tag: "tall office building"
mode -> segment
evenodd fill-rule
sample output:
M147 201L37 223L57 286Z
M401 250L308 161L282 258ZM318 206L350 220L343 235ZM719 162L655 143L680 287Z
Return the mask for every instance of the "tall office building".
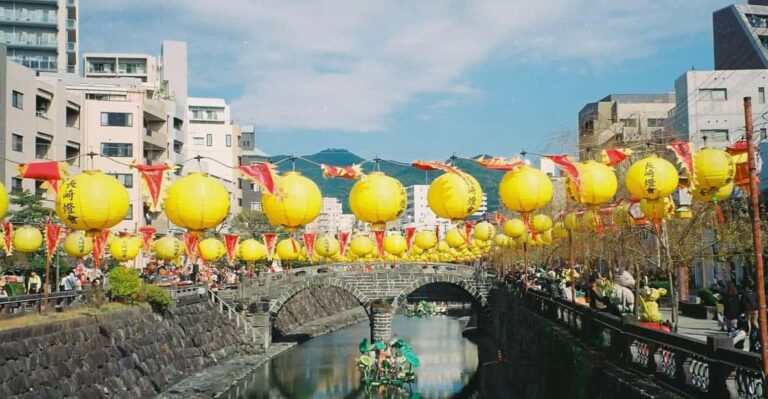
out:
M761 69L768 68L768 0L750 0L745 4L735 4L719 10L713 13L713 31L715 70Z
M79 40L78 35L79 17L78 0L5 0L0 2L0 43L5 43L7 47L7 55L13 60L29 68L39 71L76 73L78 68L79 51L78 44Z

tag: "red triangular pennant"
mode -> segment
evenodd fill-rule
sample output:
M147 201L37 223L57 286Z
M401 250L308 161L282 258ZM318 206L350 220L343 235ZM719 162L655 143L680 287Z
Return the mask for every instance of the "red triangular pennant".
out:
M12 244L13 226L11 222L3 222L3 229L5 248L6 256L10 256L12 253Z
M267 256L270 261L274 255L275 248L277 237L277 233L264 233L263 236L265 246L267 250Z
M101 267L101 261L103 253L107 240L109 236L109 230L102 230L99 234L93 237L93 244L92 255L94 262L97 267Z
M224 236L225 246L227 254L227 258L229 265L233 265L234 261L235 251L239 240L239 236L235 234L225 234Z
M410 250L414 237L415 237L416 229L415 227L406 227L406 242L407 250Z
M237 168L251 180L262 188L267 193L273 195L277 195L276 178L277 177L274 171L274 166L268 163L262 163L257 163L250 165L242 165Z
M470 238L474 222L470 221L466 221L464 225L465 234L464 239L468 246L472 246L472 242Z
M384 249L383 242L385 234L385 230L375 230L374 233L378 251L380 257L384 257Z
M679 163L686 169L689 180L688 184L690 189L694 189L695 183L695 170L693 164L693 157L691 143L687 141L679 140L672 140L668 146L675 154Z
M339 232L339 245L340 255L344 255L350 236L350 232Z
M319 164L323 172L323 176L326 178L338 178L355 179L360 178L363 174L362 169L360 165L342 166L336 166L324 164Z
M563 170L568 177L573 183L575 187L577 192L581 195L580 183L580 177L578 169L575 163L571 161L567 155L544 155L544 157L551 160Z
M143 186L148 196L148 200L150 211L155 212L159 211L165 189L166 174L176 167L169 165L151 165L135 164L131 166L138 170L142 179Z
M186 232L183 236L186 249L187 253L187 263L195 263L197 255L198 249L199 236L190 232Z
M143 241L143 248L146 254L150 251L151 244L155 233L156 233L156 228L151 226L143 226L138 229Z
M312 259L314 255L314 252L316 233L306 232L303 235L304 244L306 249L308 258Z
M50 260L52 257L58 244L62 226L56 224L50 223L46 223L46 248L48 260Z

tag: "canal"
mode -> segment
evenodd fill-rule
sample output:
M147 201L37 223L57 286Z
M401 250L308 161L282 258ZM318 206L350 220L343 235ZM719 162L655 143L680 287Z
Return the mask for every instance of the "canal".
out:
M396 315L393 321L392 332L412 345L421 362L417 375L417 382L404 392L386 395L375 391L366 392L360 385L355 358L359 356L358 345L361 340L369 336L369 325L367 321L307 341L273 359L235 386L222 397L229 399L244 398L380 398L458 398L473 397L478 388L478 352L475 344L462 337L462 330L467 321L448 316L437 316L429 318L419 318Z

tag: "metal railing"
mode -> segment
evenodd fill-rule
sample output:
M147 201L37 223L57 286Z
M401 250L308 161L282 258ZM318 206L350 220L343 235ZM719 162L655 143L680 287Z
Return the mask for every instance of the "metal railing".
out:
M268 351L269 345L269 339L254 327L239 313L236 310L217 295L206 287L205 287L207 296L210 303L221 313L226 315L229 320L234 319L237 328L242 328L246 336L254 343L258 342L257 337L261 337L264 343L264 349Z
M733 340L725 334L712 334L706 343L678 334L647 328L636 322L632 316L622 318L537 291L528 291L527 293L519 292L516 296L522 306L563 327L587 345L601 352L615 365L654 377L654 381L689 397L702 398L725 398L754 399L763 398L764 383L760 367L760 357L756 354L733 348Z
M44 300L44 293L39 294L23 295L17 295L9 297L4 297L0 298L0 314L13 314L32 311L41 311ZM84 291L64 291L49 293L49 306L70 305L80 296L86 295Z

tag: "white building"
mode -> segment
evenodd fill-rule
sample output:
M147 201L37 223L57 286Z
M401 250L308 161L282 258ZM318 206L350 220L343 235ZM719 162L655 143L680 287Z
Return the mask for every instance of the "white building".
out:
M333 235L343 231L351 232L355 224L355 219L354 215L348 214L344 214L342 204L337 198L331 197L323 197L321 214L312 222L306 225L306 231L321 234L329 234Z
M36 71L76 73L78 68L79 50L79 13L78 0L18 0L0 2L0 43L6 44L5 50L10 59Z
M429 206L427 201L429 185L412 185L405 188L407 199L407 206L399 221L400 228L415 227L418 229L432 229L439 224L442 231L445 231L445 227L451 224L448 219L439 218L432 210ZM487 201L484 202L487 209Z

